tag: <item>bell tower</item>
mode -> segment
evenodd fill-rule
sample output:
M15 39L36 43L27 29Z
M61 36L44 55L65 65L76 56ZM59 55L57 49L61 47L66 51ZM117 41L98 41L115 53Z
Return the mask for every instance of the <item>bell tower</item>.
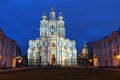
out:
M42 20L40 22L41 26L40 24L40 38L44 38L48 37L48 21L46 20L47 18L46 11L43 12Z

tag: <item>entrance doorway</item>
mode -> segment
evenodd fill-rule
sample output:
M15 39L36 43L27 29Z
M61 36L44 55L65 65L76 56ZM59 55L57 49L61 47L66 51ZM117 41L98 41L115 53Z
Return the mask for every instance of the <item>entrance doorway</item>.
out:
M55 63L55 54L52 54L51 57L51 65L54 65Z

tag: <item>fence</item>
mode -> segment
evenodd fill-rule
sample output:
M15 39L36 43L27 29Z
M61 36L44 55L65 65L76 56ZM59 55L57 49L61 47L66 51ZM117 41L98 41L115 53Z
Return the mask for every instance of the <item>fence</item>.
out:
M28 59L26 62L27 65L30 66L35 66L48 65L65 65L63 66L72 65L77 65L77 60L73 59L66 59L63 61L56 61L56 60L52 62L50 61L42 61L38 59L33 59L35 60L31 59Z

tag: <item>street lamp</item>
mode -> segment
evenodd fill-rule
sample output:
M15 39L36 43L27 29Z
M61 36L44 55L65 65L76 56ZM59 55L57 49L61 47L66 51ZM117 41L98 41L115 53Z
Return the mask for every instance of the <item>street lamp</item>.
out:
M117 55L118 62L118 66L120 66L120 55Z
M120 55L118 55L117 58L120 59Z
M20 59L19 58L18 63L21 63L23 61Z
M92 67L93 60L91 59L89 59L89 66Z
M90 64L92 61L92 59L89 59Z
M0 61L2 59L2 55L0 53Z

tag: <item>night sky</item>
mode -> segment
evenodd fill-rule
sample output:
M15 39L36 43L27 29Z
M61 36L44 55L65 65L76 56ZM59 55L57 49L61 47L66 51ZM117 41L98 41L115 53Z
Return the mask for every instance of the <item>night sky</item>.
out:
M110 34L112 31L117 30L120 26L120 0L0 0L0 28L4 31L6 35L12 39L17 40L18 44L20 47L22 52L21 53L21 54L25 54L28 48L28 41L31 39L35 40L35 39L39 37L39 32L40 20L42 19L43 11L46 10L48 16L51 9L51 5L54 5L56 13L56 17L58 17L60 11L62 10L63 15L65 23L66 33L66 38L68 38L71 40L76 40L77 48L77 49L79 52L81 48L84 41L89 42L95 40L99 40Z

